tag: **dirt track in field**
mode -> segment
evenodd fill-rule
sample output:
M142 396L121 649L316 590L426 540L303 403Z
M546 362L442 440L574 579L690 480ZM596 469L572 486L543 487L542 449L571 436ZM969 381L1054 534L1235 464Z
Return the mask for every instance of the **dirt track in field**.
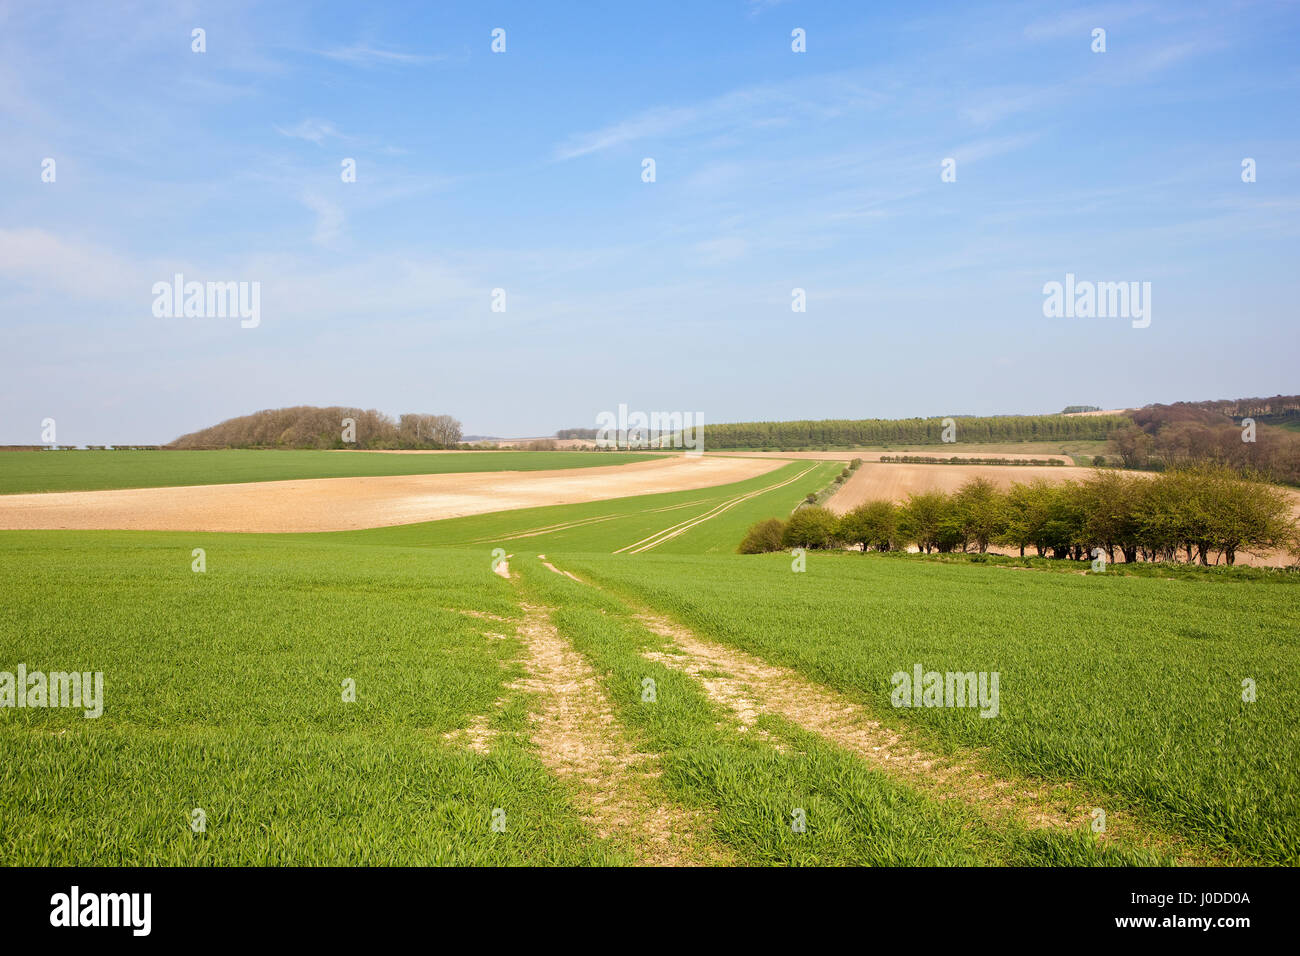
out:
M774 665L739 650L709 641L657 614L640 613L636 619L654 633L672 642L665 653L645 652L647 658L689 674L701 683L710 697L734 712L742 730L750 729L762 713L774 713L842 747L882 771L944 799L955 797L992 815L1014 817L1031 827L1065 827L1081 825L1088 820L1088 807L1079 805L1068 783L1054 786L1022 780L999 779L955 760L923 751L868 716L862 707L841 694L810 681L790 669Z
M579 503L631 496L705 488L749 479L782 466L778 460L678 456L620 465L527 472L515 471L293 480L176 487L6 495L0 496L0 530L31 529L81 529L236 532L320 532L382 527L530 507Z
M532 712L532 734L540 759L550 770L573 787L585 820L602 838L614 837L627 844L639 864L676 866L719 861L710 859L708 850L694 843L694 833L702 824L702 813L657 800L648 784L658 773L658 755L637 752L627 739L591 665L556 631L548 609L522 604L525 616L518 633L526 648L525 667L529 677L517 686L535 695L537 706Z
M941 756L916 745L908 736L875 720L861 704L784 666L775 665L739 649L704 638L688 628L633 601L626 602L634 620L666 642L662 651L643 650L644 658L680 671L696 680L711 700L733 713L739 733L753 733L772 742L756 725L764 714L775 714L857 756L872 768L938 800L957 800L992 821L1015 821L1028 828L1070 829L1088 824L1092 806L1114 802L1080 790L1071 782L998 775L978 764L982 755L970 750L954 756ZM1105 839L1144 837L1126 814L1111 814ZM1204 864L1200 851L1184 847L1179 839L1171 850L1189 863ZM546 561L548 569L600 590L604 589Z

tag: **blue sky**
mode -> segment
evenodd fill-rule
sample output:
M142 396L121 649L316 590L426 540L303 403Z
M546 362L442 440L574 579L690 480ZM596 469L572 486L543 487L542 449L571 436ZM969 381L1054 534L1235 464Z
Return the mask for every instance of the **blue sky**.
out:
M520 436L593 424L602 409L696 411L707 421L1048 412L1072 403L1113 406L1299 391L1296 280L1300 246L1300 9L1291 3L877 4L823 2L319 4L2 2L0 6L0 443L39 443L42 418L56 418L60 443L159 442L237 414L299 403L455 414L469 433ZM235 318L155 318L152 286L179 271L189 280L260 282L261 325L245 330ZM1043 284L1065 278L1152 283L1152 321L1043 317ZM806 289L807 313L790 311L792 288ZM506 289L506 313L490 311L492 289ZM792 29L806 30L807 53L791 52ZM956 159L957 182L940 182L941 162ZM342 159L356 159L357 182L341 181ZM1244 157L1256 159L1257 182L1241 182ZM495 27L506 29L506 53L489 49ZM206 30L206 53L191 52L193 28ZM656 182L641 181L643 158L656 160ZM1095 27L1106 29L1106 53L1091 51ZM40 181L45 157L57 161L54 183Z

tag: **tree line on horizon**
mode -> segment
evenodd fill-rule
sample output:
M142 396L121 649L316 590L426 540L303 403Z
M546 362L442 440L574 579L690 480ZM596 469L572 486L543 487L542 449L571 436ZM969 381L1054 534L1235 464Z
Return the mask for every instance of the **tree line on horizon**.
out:
M1300 417L1300 395L1276 395L1268 398L1259 397L1203 401L1177 402L1170 405L1153 405L1148 408L1164 408L1181 409L1188 408L1220 413L1235 419L1250 417L1258 419L1292 416Z
M296 406L287 408L265 410L227 420L215 425L180 437L165 447L178 449L268 448L297 449L363 449L376 450L457 448L462 440L462 424L449 415L410 413L400 415L397 419L379 411L337 406L326 407ZM352 426L349 432L346 420L351 420Z
M1277 396L1273 398L1147 406L1120 416L1072 415L953 417L948 435L957 445L1002 442L1108 440L1107 456L1095 458L1133 469L1162 470L1199 464L1221 464L1300 486L1300 396ZM299 406L258 411L182 436L164 447L175 449L222 448L284 448L431 449L464 447L461 423L449 415L407 413L395 419L379 411L347 407ZM913 418L742 423L703 425L705 449L750 448L793 451L824 447L906 444L946 446L944 418ZM1248 428L1230 415L1247 411L1279 424L1254 423ZM557 431L557 438L589 438L596 430L574 428ZM351 436L344 436L344 419L355 422Z
M823 446L868 446L898 444L944 444L945 420L941 418L834 420L708 424L703 426L703 444L706 449L753 448L790 451ZM1105 440L1113 430L1133 423L1125 416L1093 416L1056 414L1029 416L951 416L956 443L1093 440Z
M763 553L791 548L834 549L854 546L866 551L897 551L913 546L923 553L987 552L992 545L1058 559L1091 560L1099 548L1109 562L1176 561L1191 564L1234 564L1238 554L1285 550L1300 559L1300 535L1287 494L1275 485L1245 477L1226 465L1202 465L1151 475L1097 469L1087 480L1054 482L1043 479L1014 484L1004 493L985 477L972 478L954 493L934 491L912 494L901 504L882 499L867 502L840 517L823 507L800 507L788 520L770 519L752 525L738 549L739 553Z

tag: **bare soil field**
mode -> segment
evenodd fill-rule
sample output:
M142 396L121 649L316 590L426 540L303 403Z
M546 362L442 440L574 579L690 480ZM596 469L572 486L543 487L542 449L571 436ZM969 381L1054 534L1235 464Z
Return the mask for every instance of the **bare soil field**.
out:
M299 480L0 496L0 529L180 530L222 532L305 532L350 530L412 523L513 509L585 502L630 496L696 489L745 480L781 467L778 460L678 456L628 464L535 472L491 472Z
M896 464L865 462L826 503L826 507L838 514L844 514L866 501L884 499L903 502L908 494L936 490L951 494L972 477L984 477L1004 491L1016 482L1026 483L1039 477L1057 481L1072 478L1078 480L1088 477L1093 469L1068 466L927 465L923 464Z

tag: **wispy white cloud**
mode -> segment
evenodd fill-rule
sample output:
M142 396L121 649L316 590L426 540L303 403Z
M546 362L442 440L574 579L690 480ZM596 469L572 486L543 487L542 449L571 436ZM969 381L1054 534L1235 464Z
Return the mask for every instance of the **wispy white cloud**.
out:
M317 216L312 241L320 245L331 245L341 237L345 219L345 215L341 206L317 193L309 191L300 196L302 203Z
M176 89L186 95L197 95L214 102L228 102L236 99L257 96L260 90L256 85L243 83L230 83L212 79L204 76L192 74L176 77Z
M318 51L321 55L334 60L360 66L369 66L382 64L399 65L411 65L432 62L439 57L407 53L396 50L384 49L361 43L351 45L351 46Z
M966 143L955 148L951 154L960 164L971 163L1019 150L1035 142L1040 136L1036 133L1027 133L1019 135L991 138Z
M153 282L168 281L178 271L193 279L244 279L261 281L266 302L275 302L276 314L288 322L354 316L365 311L393 316L427 314L431 302L448 309L443 318L462 317L471 306L486 310L491 283L482 276L497 256L455 264L431 255L376 254L341 264L332 257L275 253L196 260L181 256L141 257L125 255L104 245L42 229L0 229L0 307L8 311L16 305L38 305L30 322L40 324L43 316L76 319L54 305L69 302L94 304L96 308L149 321ZM319 211L322 227L327 230L340 223L338 206L319 197L303 196L302 203Z
M1073 35L1088 39L1093 28L1111 29L1117 25L1150 13L1150 8L1139 4L1113 4L1109 5L1098 5L1064 10L1053 17L1034 21L1025 26L1023 33L1026 38L1032 41L1054 40Z
M306 118L290 128L275 126L276 130L286 137L300 139L312 142L322 146L327 138L347 139L332 123L318 119Z
M1166 44L1161 46L1145 49L1138 52L1135 59L1121 75L1121 82L1133 82L1145 79L1153 74L1174 66L1186 60L1223 48L1226 44L1222 39L1211 37L1198 37Z
M135 294L142 296L149 290L145 283L158 269L150 269L99 246L60 236L48 230L36 228L0 229L0 277L13 281L20 290L24 288L65 296L76 301L108 301Z
M1017 114L1040 109L1062 96L1062 90L1054 86L1037 88L1016 87L1012 88L991 88L974 93L975 101L961 110L962 117L976 126L990 126Z
M572 159L649 138L674 133L688 126L697 120L701 114L698 108L656 108L644 112L630 119L593 131L575 135L556 149L556 158L563 160Z
M748 250L749 246L745 239L737 237L720 237L696 243L693 247L696 263L703 265L719 265L734 262L744 257Z
M737 89L691 105L675 107L652 107L624 120L590 131L574 134L554 149L554 157L560 160L569 160L644 140L691 134L716 136L729 131L781 127L800 118L827 120L837 118L854 111L876 108L888 98L848 76L828 75L808 78L785 84L775 84Z

